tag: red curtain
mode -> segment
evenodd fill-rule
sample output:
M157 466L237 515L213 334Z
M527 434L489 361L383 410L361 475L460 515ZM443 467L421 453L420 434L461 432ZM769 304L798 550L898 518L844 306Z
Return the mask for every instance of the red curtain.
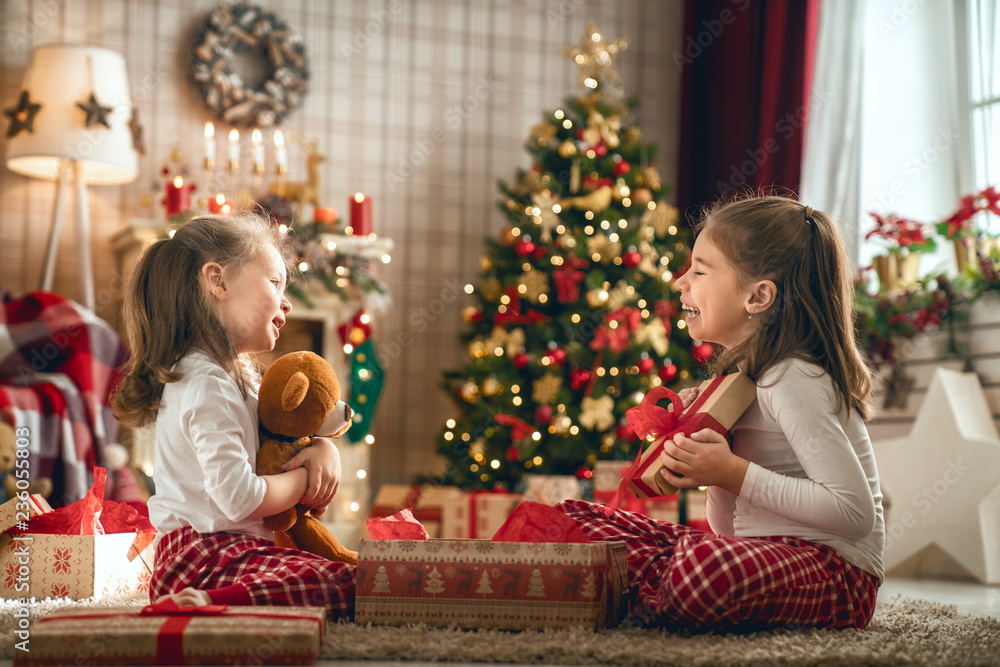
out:
M694 213L693 209L727 194L762 187L798 191L817 29L819 0L686 0L684 37L681 49L673 55L674 65L682 69L682 105L677 192L678 205L683 213Z

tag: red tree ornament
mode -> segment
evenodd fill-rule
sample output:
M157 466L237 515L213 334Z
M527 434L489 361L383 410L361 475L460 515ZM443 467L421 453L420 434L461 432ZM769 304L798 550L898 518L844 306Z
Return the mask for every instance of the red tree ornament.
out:
M512 363L518 368L522 368L528 364L530 360L529 354L522 352L514 355L512 359Z
M652 358L648 357L641 358L637 364L640 372L644 374L648 373L654 369L655 363Z
M714 348L711 343L703 342L691 348L692 355L698 362L703 363L707 362L712 356L714 352Z
M637 438L635 432L629 424L625 423L618 425L616 429L616 436L619 441L631 442Z
M534 253L537 247L535 243L527 239L523 239L516 244L516 252L523 257L526 257Z
M613 169L613 172L616 177L629 173L630 169L630 165L626 160L622 160L616 164Z
M584 369L573 369L570 374L570 381L571 387L575 390L579 390L587 385L591 378L591 371Z
M521 453L519 448L515 445L511 445L507 450L505 456L508 461L516 461L520 459Z
M552 407L547 404L538 407L535 412L535 423L538 425L547 425L550 421L552 417Z
M624 265L628 268L636 268L642 260L641 254L633 249L624 254L623 259Z
M593 474L591 470L585 464L577 470L575 474L579 479L590 479Z
M671 363L661 367L658 374L660 378L664 383L668 383L674 380L678 374L678 369L676 365Z

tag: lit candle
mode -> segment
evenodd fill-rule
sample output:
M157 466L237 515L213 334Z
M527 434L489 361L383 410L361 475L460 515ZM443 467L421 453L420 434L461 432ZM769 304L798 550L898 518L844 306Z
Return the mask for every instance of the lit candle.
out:
M229 140L230 144L229 149L230 171L235 172L238 170L240 157L239 138L239 131L235 128L230 131Z
M282 132L279 130L275 130L274 135L274 143L276 148L277 172L279 175L283 175L287 173L287 149L284 141Z
M262 135L260 129L254 129L252 132L252 142L254 149L254 173L261 174L264 172L264 148L262 144Z
M205 126L204 137L205 135L205 168L211 170L215 168L216 152L214 125L212 122L207 122Z
M227 199L224 194L220 192L208 201L208 206L209 212L213 214L230 215L233 211L233 203Z
M185 185L183 177L179 175L171 181L167 182L165 189L165 196L163 200L163 204L165 211L165 217L168 219L172 216L186 210L190 209L190 194L194 187L193 185Z
M372 232L372 199L359 192L350 199L350 226L352 235L366 236Z

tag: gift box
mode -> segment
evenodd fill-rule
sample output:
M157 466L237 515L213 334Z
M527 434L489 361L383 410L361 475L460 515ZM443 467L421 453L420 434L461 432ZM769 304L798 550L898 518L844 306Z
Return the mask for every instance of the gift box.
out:
M440 627L487 628L518 630L534 628L585 627L596 629L615 626L626 616L628 584L625 542L549 543L496 542L477 539L435 539L427 540L361 540L357 575L356 622L398 626L417 622Z
M369 518L379 518L389 516L405 508L411 508L414 517L422 523L431 537L441 537L446 525L449 530L455 530L454 526L465 524L468 520L468 512L465 508L464 492L456 487L450 486L436 486L431 484L417 485L389 485L381 485L369 514Z
M91 608L58 610L34 622L31 629L29 652L15 650L13 664L17 666L54 667L58 665L189 665L212 664L310 664L316 661L321 643L325 617L324 607L217 606L177 608L175 604L167 614L162 611L163 605L152 605L147 607Z
M658 472L665 467L658 462L665 443L678 433L689 435L706 427L724 435L756 399L756 384L741 372L711 379L701 384L697 398L687 409L682 411L682 403L677 394L664 387L658 387L650 390L639 405L627 411L626 415L631 426L641 438L655 437L653 443L642 452L636 469L631 477L628 487L638 497L664 496L677 493L677 489L668 483ZM673 405L673 411L657 406L657 401L669 397Z
M452 511L448 512L441 526L441 538L477 538L490 539L503 524L521 500L521 495L497 491L474 491L464 493L462 500Z
M537 502L542 504L553 505L567 499L582 499L582 488L580 480L572 475L554 475L526 474L523 478L523 502Z
M27 511L18 506L20 499L13 499L0 508L0 532L0 598L30 598L67 597L79 599L148 591L152 568L154 530L143 517L145 528L139 526L134 509L122 504L98 500L103 493L104 468L96 468L95 483L85 498L64 508L53 510L39 497L33 497ZM61 523L59 518L73 517Z

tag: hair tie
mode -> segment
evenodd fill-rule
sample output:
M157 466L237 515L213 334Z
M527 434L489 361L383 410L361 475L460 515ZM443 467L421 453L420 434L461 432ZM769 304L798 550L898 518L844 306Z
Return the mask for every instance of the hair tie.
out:
M806 206L804 211L805 215L805 222L810 224L814 224L812 218L814 211L810 206Z

